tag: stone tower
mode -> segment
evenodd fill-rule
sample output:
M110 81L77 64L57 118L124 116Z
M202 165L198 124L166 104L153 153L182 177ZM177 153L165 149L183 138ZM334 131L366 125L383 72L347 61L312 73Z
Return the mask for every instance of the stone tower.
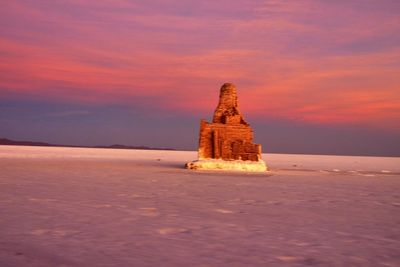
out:
M187 167L193 169L229 169L253 171L265 171L266 167L261 158L261 145L253 143L253 131L249 124L244 119L239 109L236 89L235 85L228 83L224 83L220 89L219 102L214 114L212 124L201 119L200 126L199 149L199 160L194 162L188 163ZM219 167L211 167L216 164Z

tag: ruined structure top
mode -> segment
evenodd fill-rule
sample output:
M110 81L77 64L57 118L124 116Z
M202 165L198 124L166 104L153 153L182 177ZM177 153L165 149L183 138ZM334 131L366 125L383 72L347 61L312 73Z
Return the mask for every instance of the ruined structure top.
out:
M220 89L219 102L214 114L212 123L209 123L204 120L201 121L200 126L199 151L199 160L208 159L236 160L253 161L261 161L261 146L257 144L253 144L253 132L249 124L245 122L239 109L236 89L235 85L228 83L224 83Z
M214 113L213 123L234 124L242 124L247 125L242 116L239 109L238 104L236 88L234 84L230 83L224 83L220 90L219 102L217 107Z

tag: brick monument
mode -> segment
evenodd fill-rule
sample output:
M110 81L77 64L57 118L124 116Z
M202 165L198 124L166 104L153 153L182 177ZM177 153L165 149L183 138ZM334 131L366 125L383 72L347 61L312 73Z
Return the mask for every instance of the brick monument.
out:
M209 123L204 120L200 121L199 154L199 160L185 164L188 169L225 169L251 171L266 171L266 166L264 162L261 158L261 145L253 143L253 131L249 124L244 119L239 109L238 104L236 86L230 83L225 83L220 90L219 103L214 113L213 122Z

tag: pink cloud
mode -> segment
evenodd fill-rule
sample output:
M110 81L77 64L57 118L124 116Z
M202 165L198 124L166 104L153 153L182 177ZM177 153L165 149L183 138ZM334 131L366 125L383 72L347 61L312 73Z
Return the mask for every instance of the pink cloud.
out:
M376 12L352 8L351 4L336 5L315 1L290 2L272 1L261 1L246 7L241 14L243 2L210 4L191 10L176 0L167 3L177 8L161 9L136 1L92 1L52 2L42 1L28 4L24 2L10 1L3 5L2 18L6 26L1 26L0 51L0 97L13 93L29 96L34 95L52 100L104 104L128 103L133 99L149 97L154 100L154 104L168 110L177 110L194 114L214 111L219 86L226 81L237 82L242 109L254 117L275 117L317 123L358 123L379 126L383 124L389 127L399 120L400 100L400 79L398 75L400 67L400 41L394 34L400 30L399 17L381 8ZM188 9L193 14L185 14Z

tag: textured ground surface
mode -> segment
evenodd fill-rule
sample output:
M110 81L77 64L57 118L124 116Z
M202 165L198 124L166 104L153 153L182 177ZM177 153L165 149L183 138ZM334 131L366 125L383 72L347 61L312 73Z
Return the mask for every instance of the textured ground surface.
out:
M400 158L344 157L280 155L263 155L272 172L266 174L227 173L185 170L182 166L197 156L194 152L150 151L62 148L20 147L2 146L0 150L0 266L254 266L400 266Z

